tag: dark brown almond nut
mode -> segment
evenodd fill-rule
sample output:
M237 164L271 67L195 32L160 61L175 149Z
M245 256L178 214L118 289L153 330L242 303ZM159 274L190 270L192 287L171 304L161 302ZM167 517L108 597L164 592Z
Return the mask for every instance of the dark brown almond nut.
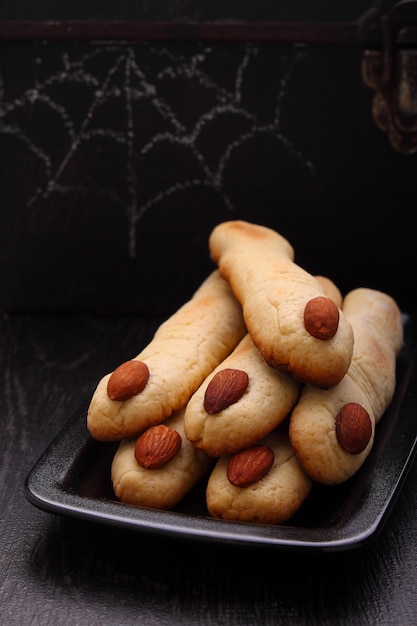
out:
M204 408L208 414L213 414L218 413L239 400L246 390L249 383L249 379L248 375L245 371L231 368L226 368L217 373L210 382L206 390L204 400Z
M108 381L107 390L108 395L111 400L124 401L142 392L148 382L149 376L149 371L146 364L137 360L130 360L117 367L111 375Z
M304 326L308 333L314 337L323 340L331 339L336 333L338 328L340 315L338 307L330 298L319 296L307 302L304 311Z
M139 436L135 445L135 457L139 465L147 469L157 469L162 467L172 459L180 448L182 444L181 435L175 430L163 424L150 427Z
M359 404L351 402L343 406L336 417L336 433L337 439L341 447L347 452L354 455L363 451L366 447L372 435L372 424L371 419L366 409Z
M274 451L268 446L259 444L246 449L234 454L229 460L227 466L227 477L230 483L239 487L246 487L262 479L268 473L274 462Z

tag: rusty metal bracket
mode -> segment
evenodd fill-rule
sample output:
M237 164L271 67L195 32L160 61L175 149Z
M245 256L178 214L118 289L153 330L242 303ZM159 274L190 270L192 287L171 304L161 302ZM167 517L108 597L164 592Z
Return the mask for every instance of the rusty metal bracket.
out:
M402 154L417 154L417 0L403 0L393 6L390 11L378 18L377 22L373 24L373 30L379 29L382 44L379 49L366 49L363 54L362 63L362 77L364 84L375 91L372 106L372 115L377 126L386 134L393 149Z

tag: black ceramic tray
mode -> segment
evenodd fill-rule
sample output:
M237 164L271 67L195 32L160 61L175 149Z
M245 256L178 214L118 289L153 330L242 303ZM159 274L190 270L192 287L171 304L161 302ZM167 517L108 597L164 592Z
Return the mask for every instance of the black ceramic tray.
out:
M290 523L283 525L267 525L229 522L210 518L205 505L205 482L200 483L174 511L163 511L131 506L118 502L114 495L110 479L110 466L117 444L96 442L88 433L86 426L87 403L80 408L46 450L28 475L25 484L25 494L31 503L49 512L73 516L119 527L126 527L143 532L161 533L185 538L306 550L338 551L361 547L373 540L382 527L393 505L413 460L417 447L417 375L415 359L417 344L417 320L405 315L405 344L398 358L396 392L392 403L377 426L374 446L364 465L352 478L341 485L333 487L314 485L311 495Z

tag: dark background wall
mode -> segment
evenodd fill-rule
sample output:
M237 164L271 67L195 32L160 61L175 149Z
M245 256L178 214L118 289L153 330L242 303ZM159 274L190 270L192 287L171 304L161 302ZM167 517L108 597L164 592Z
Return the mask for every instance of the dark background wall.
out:
M9 37L4 20L22 20L73 19L76 10L16 3L1 3L0 15L0 173L0 309L4 311L71 311L168 313L178 307L212 268L206 241L214 224L226 219L246 219L273 227L293 243L297 262L313 273L328 274L344 292L361 285L382 289L396 297L404 311L415 308L414 288L416 261L415 231L411 222L416 198L417 156L398 154L373 122L371 111L373 94L360 77L363 48L357 41L273 43L269 41L182 40L144 41L73 41L69 38L49 40ZM78 6L80 19L174 20L228 18L248 20L294 20L301 5L265 3L181 3L122 3L116 8L91 2ZM335 14L334 3L321 4L320 14L302 6L306 21L333 20L349 22L364 13L367 2L343 3Z

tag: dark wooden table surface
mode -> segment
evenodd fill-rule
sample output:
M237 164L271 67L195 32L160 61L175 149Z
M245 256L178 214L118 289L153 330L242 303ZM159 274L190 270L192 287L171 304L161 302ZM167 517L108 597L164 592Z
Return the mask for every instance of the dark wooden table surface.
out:
M8 626L43 625L211 624L252 625L256 624L385 625L410 626L417 623L417 463L413 464L395 506L381 532L372 543L362 548L342 552L306 553L225 544L209 541L192 541L118 528L66 516L55 515L33 506L25 497L23 481L44 450L82 402L89 397L99 377L140 345L152 325L130 317L52 316L15 315L2 317L0 338L2 451L0 465L1 504L0 559L0 623Z

